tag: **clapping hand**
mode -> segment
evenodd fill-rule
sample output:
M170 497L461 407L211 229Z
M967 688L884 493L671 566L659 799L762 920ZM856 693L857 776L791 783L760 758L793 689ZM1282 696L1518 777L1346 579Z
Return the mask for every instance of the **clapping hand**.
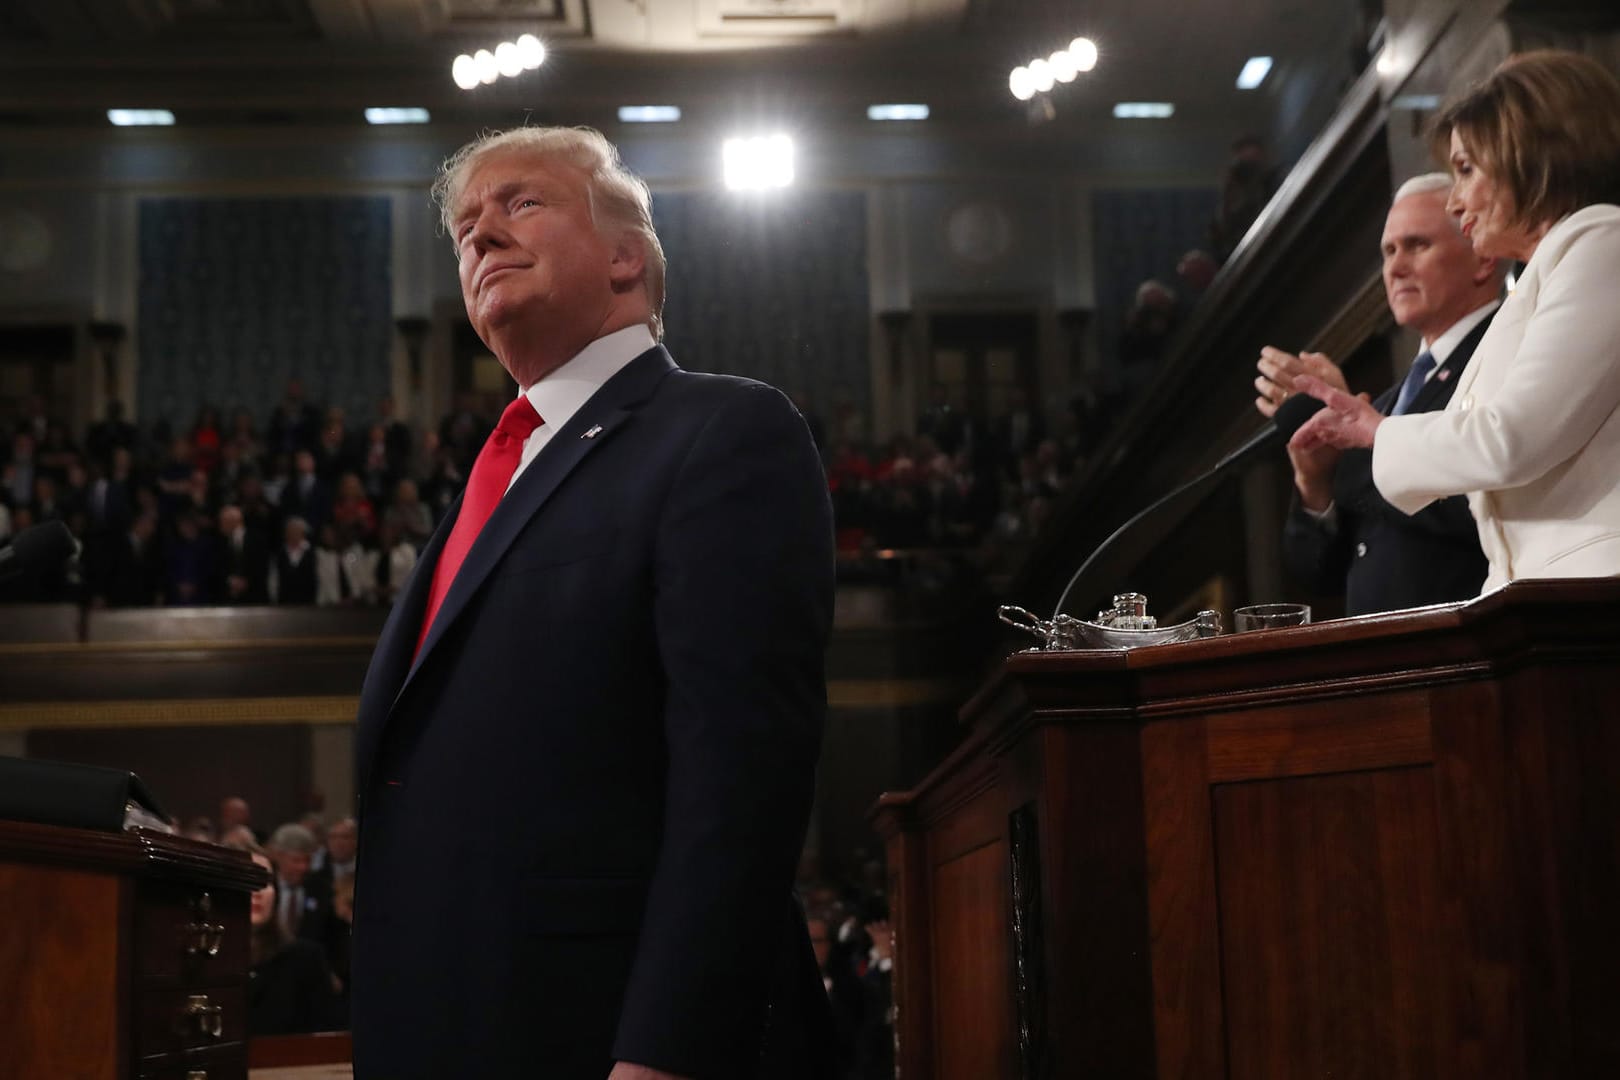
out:
M1353 396L1310 375L1302 375L1295 378L1294 385L1298 392L1306 393L1324 402L1325 407L1302 426L1288 443L1291 452L1311 452L1323 447L1334 447L1339 449L1366 448L1373 446L1376 429L1385 419L1364 396Z

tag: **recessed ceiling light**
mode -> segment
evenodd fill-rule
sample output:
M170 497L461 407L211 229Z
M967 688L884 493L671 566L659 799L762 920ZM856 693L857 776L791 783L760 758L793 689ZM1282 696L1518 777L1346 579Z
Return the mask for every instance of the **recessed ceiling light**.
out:
M1391 103L1391 107L1397 110L1420 111L1429 111L1438 108L1442 98L1438 95L1409 94L1395 97Z
M681 111L679 107L671 105L637 105L619 107L617 113L619 120L625 123L660 123L675 122L681 120Z
M1114 106L1113 113L1116 118L1142 118L1161 119L1171 117L1174 113L1174 105L1170 103L1154 102L1121 102Z
M117 126L168 126L176 124L173 112L165 109L109 109L107 113L108 121Z
M758 190L787 187L794 179L794 147L791 139L782 133L769 136L729 138L723 144L724 179L727 187L736 190Z
M917 121L929 119L930 111L929 106L925 104L878 104L869 106L867 110L868 119L876 121Z
M467 54L461 54L456 57L452 66L452 77L457 86L465 90L471 90L480 84L480 76L476 62L472 56Z
M365 109L365 116L368 122L375 125L390 124L413 124L428 123L431 117L427 109L414 107L374 107Z
M1256 56L1249 59L1245 64L1236 81L1236 85L1239 89L1250 90L1258 88L1263 82L1273 66L1273 59L1268 56Z
M492 84L499 78L500 74L499 64L493 53L487 49L480 49L473 56L474 63L480 82L487 85Z

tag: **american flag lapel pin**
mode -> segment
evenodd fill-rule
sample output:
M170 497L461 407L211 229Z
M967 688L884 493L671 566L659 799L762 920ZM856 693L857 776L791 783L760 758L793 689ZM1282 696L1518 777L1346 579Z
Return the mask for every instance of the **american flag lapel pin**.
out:
M601 433L603 429L601 425L594 425L581 435L582 440L594 439L597 435Z

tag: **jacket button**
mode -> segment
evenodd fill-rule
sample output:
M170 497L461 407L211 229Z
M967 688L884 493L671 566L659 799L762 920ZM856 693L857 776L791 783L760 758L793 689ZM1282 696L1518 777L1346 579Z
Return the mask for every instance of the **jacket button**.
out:
M1355 549L1355 553L1358 558L1366 557L1367 552L1367 546L1365 542L1358 542Z
M1474 405L1474 398L1472 394L1465 395L1458 403L1457 407L1459 411L1467 411L1472 409Z

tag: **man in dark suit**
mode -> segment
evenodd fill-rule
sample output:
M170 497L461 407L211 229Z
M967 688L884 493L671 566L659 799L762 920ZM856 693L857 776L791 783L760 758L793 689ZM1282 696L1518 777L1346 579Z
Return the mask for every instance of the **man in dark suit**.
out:
M1411 517L1387 504L1372 482L1370 450L1299 452L1289 448L1297 490L1284 531L1284 555L1291 573L1324 593L1344 592L1349 616L1469 599L1477 595L1487 570L1476 527L1464 497L1443 498ZM1396 192L1382 239L1383 277L1395 322L1422 335L1422 348L1402 382L1379 397L1374 404L1386 415L1443 410L1499 303L1503 273L1494 260L1478 257L1444 208L1451 181L1445 174L1431 174L1410 180ZM1292 390L1294 376L1306 372L1347 390L1340 368L1320 353L1292 354L1266 347L1259 362L1257 408L1269 417Z
M214 562L215 577L211 587L213 603L227 605L269 603L268 586L270 559L268 539L246 524L241 507L227 504L219 513L218 534L215 539L218 549Z
M300 938L317 943L324 953L328 950L334 923L330 880L310 872L311 860L317 846L316 838L302 825L290 823L278 827L269 840L268 851L276 870L277 908L274 916L289 939Z
M659 344L664 259L651 223L648 191L595 131L527 128L483 139L453 157L435 189L456 248L470 322L521 388L479 453L464 492L425 549L382 634L361 696L356 748L361 821L352 970L356 1077L407 1080L463 1076L568 1079L823 1077L828 1014L802 913L790 890L808 819L825 701L823 656L831 615L833 551L830 511L820 463L803 420L780 392L749 380L683 372Z

